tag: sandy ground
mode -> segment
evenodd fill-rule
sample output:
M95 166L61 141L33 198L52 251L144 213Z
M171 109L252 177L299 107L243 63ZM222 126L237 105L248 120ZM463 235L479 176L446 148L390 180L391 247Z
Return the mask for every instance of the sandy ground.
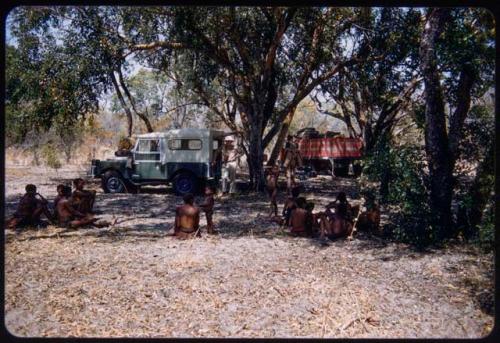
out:
M234 198L217 200L214 220L220 236L204 236L198 240L182 241L166 236L173 222L174 207L182 201L167 188L150 188L139 194L104 195L95 182L90 187L98 190L96 210L102 219L119 219L115 227L67 231L51 226L18 234L6 230L5 263L5 308L7 329L17 336L149 337L437 337L472 338L487 335L493 327L491 303L493 292L493 255L481 253L472 247L461 246L419 253L402 244L390 243L360 233L353 241L337 241L325 246L312 239L283 237L266 217L267 200L259 195L241 195ZM6 168L6 213L12 213L26 183L33 182L49 200L54 198L56 184L84 175L85 169L71 168L55 172L43 169ZM342 188L354 202L358 195L355 180L320 177L305 181L307 199L315 200L317 211Z

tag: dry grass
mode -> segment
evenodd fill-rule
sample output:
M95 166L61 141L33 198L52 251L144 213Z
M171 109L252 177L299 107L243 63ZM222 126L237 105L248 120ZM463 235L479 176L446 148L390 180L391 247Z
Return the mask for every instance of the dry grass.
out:
M197 240L179 241L166 235L172 221L173 206L180 201L166 190L135 195L98 195L97 211L105 212L104 218L120 217L117 227L68 231L52 227L15 234L6 231L5 263L6 289L6 324L11 333L21 336L146 337L447 337L481 337L492 329L493 317L482 311L476 297L477 289L493 289L493 257L464 246L418 254L402 244L389 243L361 235L351 242L339 241L324 246L313 240L278 236L274 225L264 217L267 201L257 194L218 201L214 220L222 235L214 237L205 235ZM74 177L67 171L57 177L47 172L41 174L7 175L7 195L11 204L21 192L27 180L36 180L50 196L60 179ZM325 177L308 182L308 197L322 203L333 197L335 189ZM344 179L334 185L347 190L353 199L358 192L353 181Z

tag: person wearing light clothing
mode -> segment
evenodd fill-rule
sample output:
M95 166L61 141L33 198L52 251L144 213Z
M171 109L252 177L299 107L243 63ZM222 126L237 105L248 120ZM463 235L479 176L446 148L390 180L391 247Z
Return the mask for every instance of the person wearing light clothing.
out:
M234 145L234 139L230 137L227 137L224 143L224 155L223 159L224 163L224 167L222 173L222 187L223 193L227 193L229 190L229 194L236 194L236 171L240 164L240 153L238 149Z

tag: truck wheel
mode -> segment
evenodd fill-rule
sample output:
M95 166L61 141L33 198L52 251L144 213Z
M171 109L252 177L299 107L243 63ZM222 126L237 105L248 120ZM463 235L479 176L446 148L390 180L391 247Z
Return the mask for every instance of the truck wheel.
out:
M182 173L178 175L174 178L173 186L174 190L177 195L183 195L189 193L196 194L199 189L199 184L198 180L194 175L187 173Z
M107 171L102 177L102 187L105 193L123 193L127 190L126 189L123 178L116 172L114 171Z

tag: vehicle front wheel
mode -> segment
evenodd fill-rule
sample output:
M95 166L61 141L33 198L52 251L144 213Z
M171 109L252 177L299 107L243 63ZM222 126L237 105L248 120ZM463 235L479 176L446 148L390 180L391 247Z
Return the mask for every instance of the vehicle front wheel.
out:
M199 189L199 184L198 180L194 175L187 173L182 173L176 176L174 180L173 185L174 190L177 195L184 195L188 193L196 194Z
M124 193L126 190L125 184L123 179L117 172L113 171L107 171L102 177L102 187L105 193Z

